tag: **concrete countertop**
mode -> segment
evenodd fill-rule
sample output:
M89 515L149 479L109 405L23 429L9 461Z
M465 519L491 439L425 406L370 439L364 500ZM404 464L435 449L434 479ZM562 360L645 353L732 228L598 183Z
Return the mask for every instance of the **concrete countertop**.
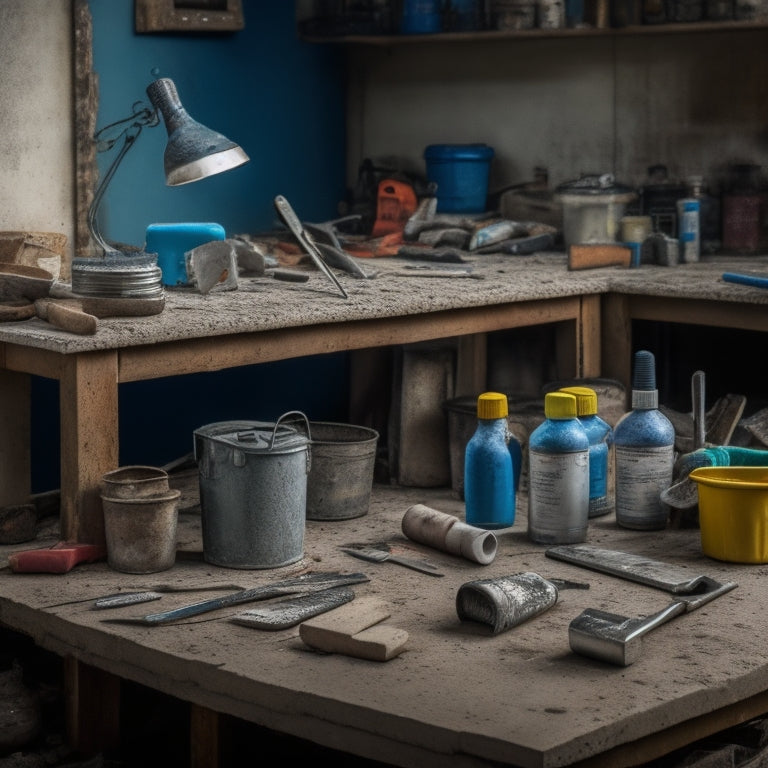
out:
M701 262L673 267L643 266L637 269L613 267L568 271L566 254L550 252L524 256L485 255L471 257L467 264L430 264L439 269L469 268L484 279L420 277L414 261L398 258L359 259L365 269L377 269L379 276L366 281L335 270L350 298L344 299L333 284L311 265L306 268L310 280L304 284L279 281L268 276L240 279L237 291L215 290L204 296L191 288L166 289L164 310L155 316L100 318L96 335L82 336L62 331L39 319L0 323L0 342L16 343L66 354L103 349L113 349L179 340L341 322L413 315L463 308L489 306L532 300L616 292L672 297L768 304L768 290L722 282L721 272L757 270L768 274L768 257L704 257ZM415 276L401 276L411 270Z
M548 558L545 547L527 540L526 500L519 496L515 526L498 532L499 550L494 562L485 566L408 541L399 527L408 506L420 502L463 519L464 505L447 490L376 486L368 515L348 521L307 521L303 560L291 566L261 571L215 567L203 561L199 509L193 496L182 496L177 564L166 572L135 577L115 572L104 563L82 565L65 575L0 574L0 622L32 636L41 646L200 705L335 748L391 764L421 768L521 766L525 768L554 768L601 756L612 766L634 765L733 724L728 708L739 702L739 717L750 717L750 698L768 691L768 650L763 640L768 627L767 565L731 565L702 555L698 529L639 532L618 528L613 515L591 520L587 543L655 558L739 587L691 613L677 618L646 636L640 657L631 667L617 667L576 655L568 647L568 623L587 607L633 617L656 612L673 600L668 593ZM309 571L365 572L371 581L353 587L357 596L376 595L392 606L388 623L409 632L407 650L387 664L313 652L300 640L297 627L273 632L257 630L230 622L231 615L250 606L238 606L169 625L150 627L105 623L104 618L136 617L210 598L211 593L171 593L152 603L104 611L91 610L91 600L120 591L148 588L157 583L183 585L234 583L248 588ZM589 583L588 590L562 590L556 605L528 622L494 636L486 625L458 621L455 605L456 592L464 582L525 572ZM347 543L386 543L435 563L446 575L437 579L390 563L366 564L339 551ZM0 557L31 545L1 548ZM682 735L666 730L685 723Z

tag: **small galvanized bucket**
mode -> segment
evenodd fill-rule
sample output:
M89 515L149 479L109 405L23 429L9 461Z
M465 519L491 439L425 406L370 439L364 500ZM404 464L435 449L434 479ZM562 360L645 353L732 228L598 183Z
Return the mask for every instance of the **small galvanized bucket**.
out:
M378 431L366 427L328 422L310 422L311 432L312 467L308 477L306 516L308 520L344 520L359 517L368 513L373 484L377 444L379 436Z
M220 422L201 427L194 432L194 453L198 463L204 560L212 564L240 569L265 569L283 566L298 561L303 555L308 472L311 468L309 424L306 416L297 410L284 413L275 423L244 421ZM290 416L300 416L306 424L306 434L281 422Z

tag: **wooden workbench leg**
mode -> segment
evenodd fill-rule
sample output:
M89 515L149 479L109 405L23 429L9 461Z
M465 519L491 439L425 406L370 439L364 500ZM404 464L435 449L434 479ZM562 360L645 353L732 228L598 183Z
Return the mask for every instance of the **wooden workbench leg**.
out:
M601 295L588 295L582 297L581 304L580 333L581 343L580 370L579 377L590 378L600 377L602 368L601 353Z
M66 694L67 733L70 746L80 754L90 756L106 750L116 750L120 745L120 679L113 675L78 661L72 657L65 657L64 662L64 683Z
M580 377L582 370L581 360L582 324L578 318L573 321L558 322L555 326L555 361L557 374L554 378L563 379L571 379Z
M455 396L475 396L486 390L487 382L487 333L478 333L465 336L458 337L457 350Z
M31 491L31 435L30 422L31 377L27 374L1 370L0 375L0 506L8 506L28 503Z
M602 375L619 381L624 385L628 399L631 395L632 339L632 327L626 297L608 293L604 295L602 300L601 339L601 345Z
M220 763L220 715L212 710L190 703L190 768L217 768Z
M104 473L118 467L119 458L118 391L118 358L116 350L65 356L60 379L61 447L61 538L71 541L103 544L105 540L101 500L99 494L99 482Z

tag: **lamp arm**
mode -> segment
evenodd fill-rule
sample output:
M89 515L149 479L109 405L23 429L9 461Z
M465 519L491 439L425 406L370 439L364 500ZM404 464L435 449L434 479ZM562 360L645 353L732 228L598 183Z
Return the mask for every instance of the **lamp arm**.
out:
M130 117L107 126L95 134L98 151L111 149L121 136L125 137L117 155L99 184L96 190L88 211L87 222L89 230L93 239L104 251L104 256L111 255L120 255L119 251L108 245L101 235L97 222L97 213L104 194L122 160L138 138L144 125L156 126L159 121L157 112L148 108L134 105L134 112ZM132 120L129 126L121 131L115 138L104 141L99 138L104 132Z

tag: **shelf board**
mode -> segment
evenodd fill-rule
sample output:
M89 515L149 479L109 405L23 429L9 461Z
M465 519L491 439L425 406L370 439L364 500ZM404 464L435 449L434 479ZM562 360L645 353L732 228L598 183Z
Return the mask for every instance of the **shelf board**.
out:
M619 28L594 28L590 27L578 28L511 30L496 30L461 32L448 32L420 35L352 35L332 37L326 37L302 35L301 40L311 43L329 43L386 47L413 44L436 43L440 44L500 40L601 37L671 34L696 34L716 32L768 29L768 19L764 21L707 21L680 23L635 25Z

